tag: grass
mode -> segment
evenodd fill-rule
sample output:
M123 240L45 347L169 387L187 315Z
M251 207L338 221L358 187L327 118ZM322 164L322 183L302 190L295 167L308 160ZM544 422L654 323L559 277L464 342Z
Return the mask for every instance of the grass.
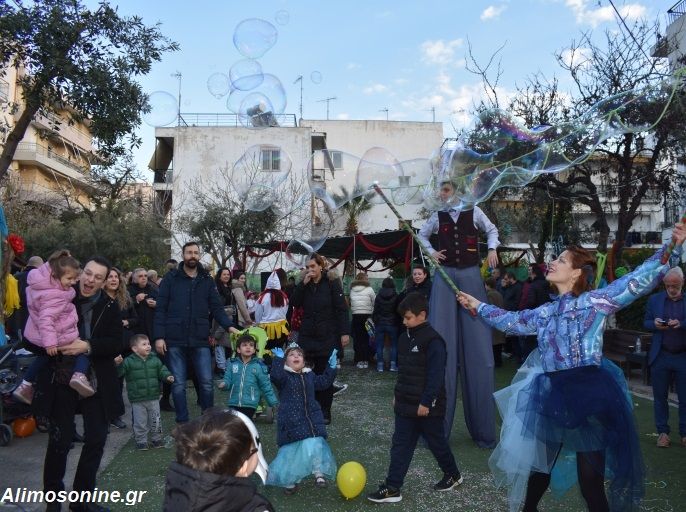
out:
M361 497L346 501L338 491L334 482L324 489L315 488L313 482L308 482L293 496L284 496L281 489L259 486L259 491L267 497L278 511L346 511L369 510L379 506L364 499L364 494L373 491L386 474L393 423L391 404L395 373L358 370L346 365L340 372L339 379L351 385L348 390L334 400L333 423L328 427L329 442L339 465L352 460L360 462L367 470L367 486ZM462 486L448 493L435 493L430 487L443 476L428 450L417 447L403 490L403 502L382 506L392 510L413 511L417 510L507 511L506 492L494 488L487 463L491 451L478 449L467 434L463 419L461 403L459 403L450 444L465 480ZM656 449L651 401L634 397L635 415L639 426L640 440L647 467L646 498L641 509L658 512L686 510L686 482L682 468L686 450L676 443L669 449ZM174 451L170 448L140 452L135 451L131 440L115 458L99 479L98 488L123 491L133 489L148 490L142 503L136 507L140 511L159 511L161 507L167 466L174 457ZM576 487L560 500L547 493L539 509L547 511L577 511L586 509ZM265 446L265 456L269 462L277 453L275 424L269 424L257 418L256 423ZM504 367L496 370L496 387L501 388L508 384L516 369L514 363L507 361ZM166 436L175 423L173 413L162 413ZM226 392L215 391L215 404L225 404ZM670 408L672 424L676 423L676 409ZM193 390L188 389L189 403L194 402ZM111 510L129 510L125 505L115 506ZM197 407L191 413L198 415Z

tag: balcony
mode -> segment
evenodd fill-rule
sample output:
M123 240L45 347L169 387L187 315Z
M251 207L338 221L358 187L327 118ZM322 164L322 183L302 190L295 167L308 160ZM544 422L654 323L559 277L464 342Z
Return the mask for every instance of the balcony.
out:
M155 171L155 174L153 184L153 190L158 191L173 191L173 170L168 170L166 171Z
M684 14L686 14L686 0L681 0L673 5L667 12L668 18L668 22L670 25L678 19Z
M60 138L77 146L84 152L89 153L93 151L92 138L91 134L78 128L76 125L69 125L68 121L51 112L39 112L34 117L32 122L36 128L45 130L52 135L59 135Z
M6 80L0 79L0 102L4 102L8 101L9 97L9 84Z
M75 179L82 182L86 182L89 170L86 166L81 166L59 155L51 149L36 143L19 143L14 155L14 160L20 163L37 166L45 170L58 173L68 178Z

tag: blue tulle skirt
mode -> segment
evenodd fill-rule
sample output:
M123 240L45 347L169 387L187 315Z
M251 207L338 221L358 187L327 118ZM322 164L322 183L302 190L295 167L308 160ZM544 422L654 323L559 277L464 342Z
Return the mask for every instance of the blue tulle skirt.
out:
M322 476L328 480L334 480L337 472L337 467L335 459L329 445L323 437L314 437L281 446L274 461L270 465L266 485L270 485L282 487L288 487L298 483L304 479L313 475Z
M518 371L510 386L496 392L494 396L503 420L500 442L488 461L497 486L507 486L510 510L518 510L525 496L528 478L531 472L551 473L551 488L559 497L577 483L576 457L578 452L605 451L605 461L605 476L610 482L608 497L611 511L624 511L636 509L644 493L644 467L630 398L623 374L617 366L604 358L601 366L588 366L548 373L543 373L539 353L536 349Z

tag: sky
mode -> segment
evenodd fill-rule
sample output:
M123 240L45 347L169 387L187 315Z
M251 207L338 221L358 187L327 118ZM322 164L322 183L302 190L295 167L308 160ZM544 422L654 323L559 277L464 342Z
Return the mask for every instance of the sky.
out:
M470 109L483 93L479 78L465 69L469 45L477 61L484 65L499 47L503 74L500 80L500 91L505 97L528 77L540 72L547 77L559 76L563 88L570 87L554 56L587 30L599 39L605 30L620 31L617 17L608 0L369 0L327 1L297 0L197 0L193 2L177 0L110 0L124 15L139 15L146 24L160 23L161 32L180 44L180 50L166 55L140 80L146 92L165 91L177 98L180 80L172 75L181 74L181 113L227 113L226 98L216 99L208 90L207 80L213 73L225 73L243 57L233 43L234 30L241 21L257 17L272 23L279 33L275 45L258 60L264 72L279 78L286 92L285 113L299 115L300 85L293 82L302 75L304 119L326 119L328 97L330 119L384 119L405 121L443 121L445 136L455 135L452 126L467 124ZM663 34L667 21L667 11L676 0L613 1L630 27L639 17L658 24ZM140 168L145 169L154 149L154 128L144 123L138 131L144 142L135 155Z

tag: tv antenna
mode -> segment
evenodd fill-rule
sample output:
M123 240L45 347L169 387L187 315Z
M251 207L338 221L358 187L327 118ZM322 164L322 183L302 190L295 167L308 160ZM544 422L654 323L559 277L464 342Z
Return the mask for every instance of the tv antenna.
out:
M432 113L432 122L436 123L436 110L435 106L430 107L432 108L425 110Z
M303 76L299 75L293 83L294 84L300 82L300 103L299 107L300 119L302 119L303 115Z
M384 108L379 110L379 112L385 112L386 116L386 121L390 120L389 119L389 111L388 107L386 107Z
M320 100L317 101L319 102L326 102L326 119L329 120L329 105L331 101L337 100L337 97L330 97Z

